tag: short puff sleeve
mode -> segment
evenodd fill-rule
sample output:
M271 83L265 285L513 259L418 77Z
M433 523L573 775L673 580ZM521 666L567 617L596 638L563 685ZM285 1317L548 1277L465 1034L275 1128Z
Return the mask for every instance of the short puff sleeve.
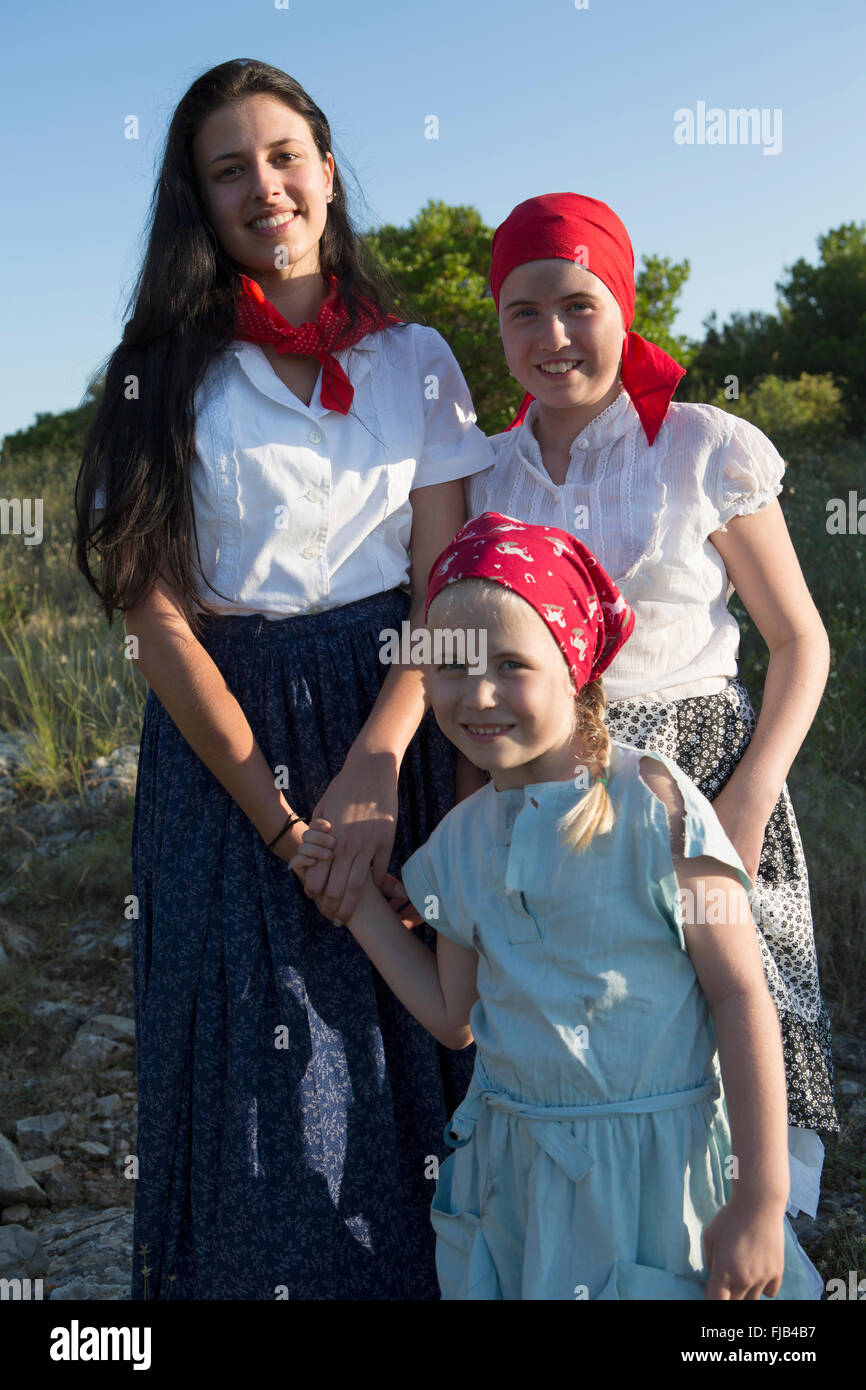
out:
M455 842L451 832L457 827L448 825L449 816L446 816L426 842L418 848L402 866L401 879L416 910L437 931L462 947L473 948L471 921L459 909L459 895L456 889L457 882L453 864L449 865L449 850Z
M676 782L684 802L684 845L682 857L687 859L707 856L734 870L751 905L755 886L746 871L741 858L723 828L710 802L673 760L655 752L641 755L651 757L665 766ZM681 949L686 950L682 896L671 855L669 823L664 805L654 796L653 816L654 828L664 845L658 877L658 883L665 908ZM725 904L717 904L708 897L704 904L695 904L695 911L706 911L706 921L711 925L717 916L720 923L723 919L721 913L729 910L726 896Z
M710 496L715 512L715 529L723 530L733 517L757 512L775 499L782 490L781 480L785 470L785 462L767 436L749 421L728 414L733 426L728 441L720 450L715 461L715 479L711 481Z
M489 442L478 426L469 390L455 357L442 336L435 329L416 326L414 336L419 377L422 385L424 417L424 443L417 462L413 484L414 488L465 478L491 466L494 458Z

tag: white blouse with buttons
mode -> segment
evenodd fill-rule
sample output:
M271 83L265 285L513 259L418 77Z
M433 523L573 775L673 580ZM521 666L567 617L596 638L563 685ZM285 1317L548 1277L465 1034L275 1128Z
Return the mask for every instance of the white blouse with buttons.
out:
M196 443L191 479L203 577L222 593L214 595L201 580L196 591L222 613L258 613L272 619L326 610L410 583L409 545L412 521L411 492L415 489L468 476L492 464L492 448L476 424L468 387L446 342L435 330L412 323L365 336L358 344L335 354L354 387L354 400L346 416L321 404L321 372L308 406L277 377L259 345L235 340L210 366L195 397Z
M753 513L771 502L781 491L784 462L766 435L748 422L707 404L673 403L651 448L630 397L623 389L615 401L575 436L565 481L557 486L547 473L533 429L538 404L533 401L521 426L491 438L496 458L493 467L466 480L468 517L491 509L530 523L555 526L581 538L613 578L636 613L635 630L604 674L605 690L610 701L634 696L661 701L719 692L737 673L739 626L726 606L733 591L722 558L709 538L735 516Z

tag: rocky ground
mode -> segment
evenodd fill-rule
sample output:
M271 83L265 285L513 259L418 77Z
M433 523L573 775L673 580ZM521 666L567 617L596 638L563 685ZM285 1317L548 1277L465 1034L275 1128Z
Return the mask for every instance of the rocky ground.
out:
M15 1099L12 1111L3 1099L0 1156L0 1278L43 1279L43 1297L57 1300L130 1298L136 1103L129 927L120 908L128 889L128 860L119 864L115 920L79 920L54 950L45 947L40 927L16 920L16 883L0 884L0 989L15 988L17 971L27 973L23 1021L2 1064L4 1087ZM26 804L16 793L15 776L21 751L20 736L0 736L0 832L14 829L26 853L48 873L83 844L105 833L105 818L126 812L135 782L137 748L121 747L89 768L83 793L51 804ZM857 1258L866 1230L862 1187L854 1161L830 1168L816 1220L802 1214L793 1224L824 1280L842 1275ZM866 1126L866 1047L858 1037L840 1032L834 1039L838 1103L843 1122L842 1143L859 1145ZM56 1108L33 1113L22 1099L29 1092L55 1098Z
M63 940L62 954L41 949L40 930L16 921L14 886L0 884L0 989L16 982L16 972L28 971L27 1024L21 1034L49 1039L44 1048L28 1049L21 1076L14 1054L4 1090L60 1095L63 1103L49 1113L33 1113L19 1103L12 1117L4 1099L0 1154L0 1278L41 1278L44 1299L129 1299L132 1246L133 1160L136 1135L136 1094L130 958L130 924L119 910L114 921L80 920ZM135 784L137 747L125 746L90 766L83 793L50 804L28 805L16 796L15 777L22 740L13 734L0 737L0 833L13 825L28 853L50 867L104 832L105 818L126 810ZM117 902L122 906L128 867L123 863Z

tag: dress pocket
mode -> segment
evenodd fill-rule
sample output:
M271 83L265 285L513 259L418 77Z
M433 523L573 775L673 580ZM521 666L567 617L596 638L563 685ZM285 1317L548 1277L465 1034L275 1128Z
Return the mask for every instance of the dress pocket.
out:
M436 1190L431 1207L431 1218L436 1236L436 1268L443 1300L501 1300L503 1295L489 1248L481 1230L479 1214L454 1205L452 1194L455 1159L463 1155L462 1149L440 1164Z
M697 1277L682 1276L665 1270L629 1261L619 1260L614 1263L609 1279L598 1297L598 1301L634 1301L643 1300L666 1301L705 1301L705 1283Z

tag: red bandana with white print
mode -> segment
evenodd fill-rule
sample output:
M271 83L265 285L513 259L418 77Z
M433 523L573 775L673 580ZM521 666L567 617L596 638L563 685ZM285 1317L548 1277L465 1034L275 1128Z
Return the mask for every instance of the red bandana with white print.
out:
M555 527L528 524L499 513L485 512L467 522L432 564L428 584L425 615L437 593L446 586L467 578L487 578L517 592L538 612L555 639L574 674L577 690L598 678L633 631L636 615L604 568L579 539Z

